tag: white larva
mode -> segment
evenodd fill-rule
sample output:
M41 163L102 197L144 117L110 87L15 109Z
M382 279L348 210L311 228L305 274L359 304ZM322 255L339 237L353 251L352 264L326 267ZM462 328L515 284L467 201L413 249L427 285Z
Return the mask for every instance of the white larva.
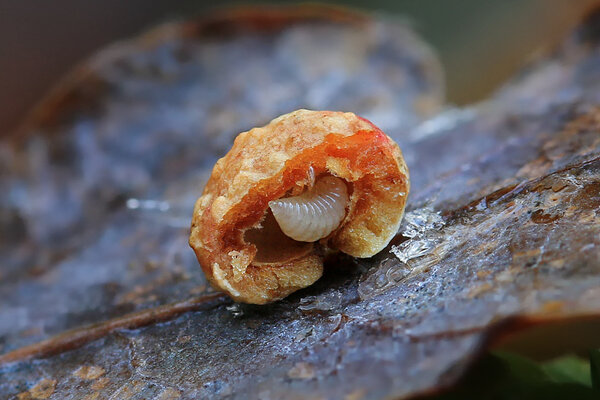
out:
M269 206L276 220L284 234L297 241L310 242L316 241L327 236L337 228L345 217L348 198L346 185L341 179L331 176L327 176L318 180L312 189L297 196L270 201Z

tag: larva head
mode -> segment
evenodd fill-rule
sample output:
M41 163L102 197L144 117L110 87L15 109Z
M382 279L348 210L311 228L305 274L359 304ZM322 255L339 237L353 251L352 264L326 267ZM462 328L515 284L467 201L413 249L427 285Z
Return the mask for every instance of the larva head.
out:
M276 300L313 283L322 275L324 249L333 249L358 257L370 257L386 246L397 231L402 217L409 188L408 171L398 147L394 142L370 122L351 113L299 110L276 119L264 127L256 128L238 135L229 153L217 162L202 195L195 205L190 242L210 282L217 288L228 293L237 301L262 304Z

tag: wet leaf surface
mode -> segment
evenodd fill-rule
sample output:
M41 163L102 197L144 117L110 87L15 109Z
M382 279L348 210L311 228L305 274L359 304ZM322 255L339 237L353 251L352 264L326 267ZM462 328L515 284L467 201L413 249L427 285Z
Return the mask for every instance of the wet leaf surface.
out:
M296 10L263 10L219 15L207 20L164 26L135 40L116 45L94 56L43 102L18 137L5 140L0 147L0 191L5 194L0 200L0 252L3 261L0 288L0 343L6 351L80 325L205 293L208 286L187 243L192 209L216 160L229 149L237 133L262 124L279 115L300 107L354 110L397 132L411 128L437 109L442 100L437 60L405 26L374 21L363 15L336 9L304 7Z
M270 306L235 305L223 298L198 311L185 313L170 321L117 331L69 352L0 366L0 393L25 397L38 389L51 398L320 398L376 399L405 397L453 384L493 334L500 334L509 319L539 323L558 318L600 314L600 94L599 18L593 18L550 57L539 61L485 103L468 110L449 110L419 125L441 103L436 61L405 28L337 11L333 15L282 21L282 14L173 25L137 41L124 43L97 55L67 87L46 102L19 138L5 138L0 148L1 219L0 349L3 353L85 324L209 292L187 242L186 217L214 160L226 150L235 134L297 107L349 110L371 119L400 143L411 171L412 187L408 212L399 234L385 251L366 261L341 256L329 260L326 274L316 285Z

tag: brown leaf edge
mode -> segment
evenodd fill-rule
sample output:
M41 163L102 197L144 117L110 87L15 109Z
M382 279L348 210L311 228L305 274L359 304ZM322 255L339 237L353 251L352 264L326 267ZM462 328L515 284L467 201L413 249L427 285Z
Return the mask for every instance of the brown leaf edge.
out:
M206 310L228 302L227 296L222 293L212 293L210 294L135 312L104 321L66 331L43 341L19 348L4 354L0 355L0 366L24 361L36 358L43 358L72 350L108 335L118 330L135 329L156 323L169 321L185 313Z

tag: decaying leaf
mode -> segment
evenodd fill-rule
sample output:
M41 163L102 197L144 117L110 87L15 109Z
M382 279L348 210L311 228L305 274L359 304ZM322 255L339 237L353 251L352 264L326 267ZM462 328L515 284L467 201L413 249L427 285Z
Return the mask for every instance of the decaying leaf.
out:
M378 122L382 129L408 130L436 110L442 102L439 66L430 51L404 26L375 21L364 15L326 6L232 11L203 20L165 26L134 40L114 45L77 68L38 108L19 134L0 143L0 202L0 255L2 262L0 292L0 351L7 351L81 325L206 293L207 285L187 244L193 206L217 158L225 154L237 133L264 124L276 116L301 107L356 110Z
M279 13L240 15L216 21L175 25L103 52L84 67L82 75L45 103L23 136L2 141L0 188L9 195L0 198L2 277L0 286L1 360L8 360L11 351L71 328L114 317L122 328L85 345L62 352L37 360L16 361L0 367L0 392L17 396L44 380L55 382L51 398L79 398L96 393L102 397L133 398L169 396L183 398L403 398L453 384L493 334L502 334L508 320L535 323L578 316L597 317L600 312L600 161L600 16L594 16L551 56L539 61L487 102L472 109L447 111L420 125L423 99L440 104L436 62L405 29L337 11L331 17L318 8L293 21ZM226 148L232 135L298 106L349 110L370 118L400 144L411 172L412 189L404 225L390 246L372 259L359 261L343 256L329 260L324 277L314 286L269 306L240 306L217 297L207 307L184 313L171 321L144 326L124 322L126 313L203 294L205 284L186 243L187 231L177 219L189 212L207 169ZM81 377L82 366L92 366L103 375ZM322 55L323 63L302 63ZM319 43L326 36L336 43Z

